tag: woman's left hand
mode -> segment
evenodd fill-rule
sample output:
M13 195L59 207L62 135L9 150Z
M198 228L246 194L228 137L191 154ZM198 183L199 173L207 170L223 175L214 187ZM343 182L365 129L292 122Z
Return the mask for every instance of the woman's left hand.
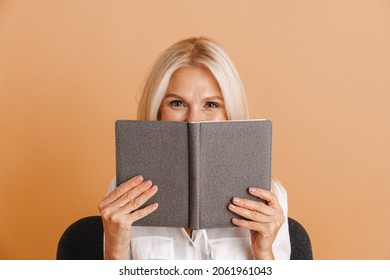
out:
M272 245L280 228L285 221L285 217L275 194L269 191L259 188L249 188L249 193L266 201L267 201L268 205L258 201L239 198L233 198L232 203L228 205L229 210L249 220L233 218L232 222L237 226L249 229L251 233L251 238L252 248L255 259L275 259L272 250Z

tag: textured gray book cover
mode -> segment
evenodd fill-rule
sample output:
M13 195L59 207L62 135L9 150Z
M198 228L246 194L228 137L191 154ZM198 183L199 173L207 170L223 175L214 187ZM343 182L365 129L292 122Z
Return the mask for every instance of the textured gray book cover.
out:
M142 175L147 179L151 179L159 188L159 192L147 203L158 202L160 207L152 214L136 222L134 225L176 227L189 227L193 229L232 227L231 220L235 215L226 208L234 196L257 200L248 193L248 188L257 186L270 190L271 167L272 123L268 120L219 121L213 122L190 122L138 121L121 120L116 122L116 157L117 181L118 185L136 175Z

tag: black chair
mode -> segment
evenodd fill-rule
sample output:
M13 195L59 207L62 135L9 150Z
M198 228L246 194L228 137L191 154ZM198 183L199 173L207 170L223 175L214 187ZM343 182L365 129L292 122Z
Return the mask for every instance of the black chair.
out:
M313 260L313 256L311 243L310 238L307 232L303 226L297 221L289 217L288 219L291 250L290 260Z
M60 238L58 245L56 258L59 260L103 260L103 230L102 221L100 216L91 216L80 219L68 227ZM292 218L288 218L291 247L291 260L309 260L313 259L311 242L308 234L302 225Z
M100 216L90 216L81 219L75 222L68 227L60 238L57 249L57 260L103 260L103 228L102 221Z

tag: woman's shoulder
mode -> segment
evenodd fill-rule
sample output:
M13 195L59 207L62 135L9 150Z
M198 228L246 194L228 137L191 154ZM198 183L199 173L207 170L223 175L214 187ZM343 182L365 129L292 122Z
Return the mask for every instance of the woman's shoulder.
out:
M107 194L111 193L116 187L116 175L111 181L111 182L108 188Z
M287 215L288 202L287 201L287 192L286 190L279 180L273 177L271 179L271 192L273 192L276 196L280 205Z
M271 179L271 191L275 193L277 195L279 194L287 196L287 192L283 185L282 184L277 178L273 177Z

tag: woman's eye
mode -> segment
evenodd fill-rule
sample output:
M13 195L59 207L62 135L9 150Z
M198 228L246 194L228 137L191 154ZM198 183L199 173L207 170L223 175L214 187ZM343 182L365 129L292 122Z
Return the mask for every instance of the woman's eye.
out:
M215 102L207 102L206 105L207 108L218 108L219 106L219 104Z
M176 101L172 101L168 104L170 104L170 106L177 107L184 106L184 103L182 101L174 100Z

